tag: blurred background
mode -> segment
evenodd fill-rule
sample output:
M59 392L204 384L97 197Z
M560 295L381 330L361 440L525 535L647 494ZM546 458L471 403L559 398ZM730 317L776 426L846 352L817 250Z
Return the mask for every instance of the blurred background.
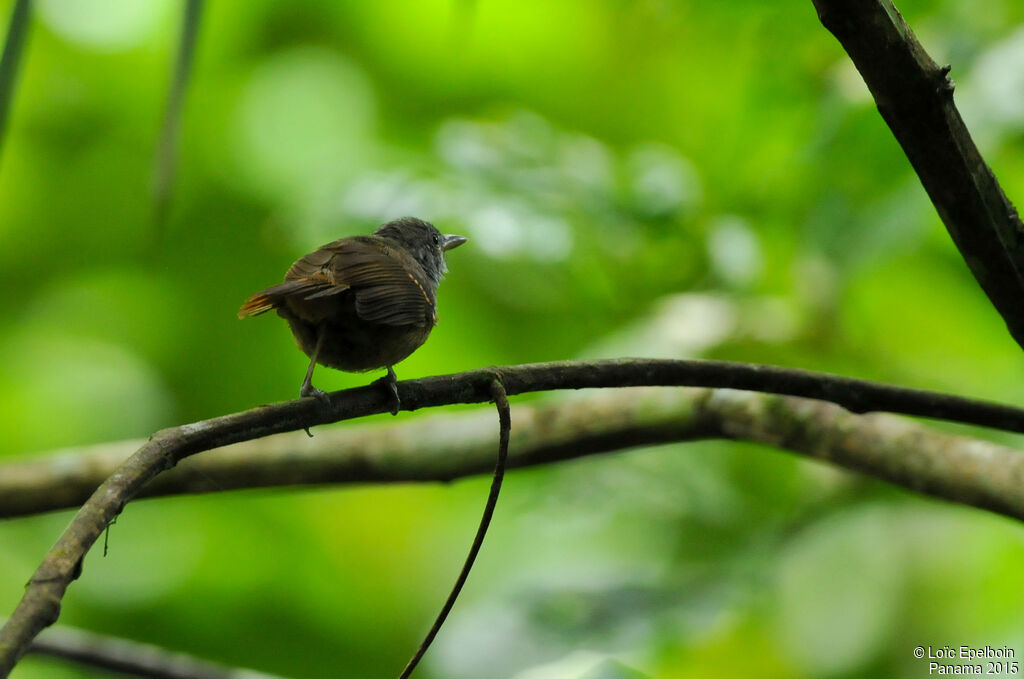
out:
M412 214L471 240L448 257L450 272L440 291L440 324L426 345L396 369L403 379L506 363L617 356L706 357L803 367L1017 403L1024 401L1024 357L975 283L840 46L820 25L810 2L635 0L230 1L207 2L183 116L175 191L161 226L153 217L152 169L185 3L168 0L38 0L0 162L0 454L10 460L66 446L148 436L156 429L295 397L306 365L283 322L269 316L240 323L234 314L246 296L280 280L292 260L324 243ZM1010 520L936 502L764 447L702 441L511 473L476 571L417 676L452 678L920 677L928 670L910 651L916 645L1007 644L1024 654L1024 530ZM61 622L297 678L396 676L432 621L468 550L489 482L480 478L440 485L242 492L133 502L113 527L106 559L95 550L66 599ZM1010 198L1024 198L1024 4L1010 0L903 0L898 6L936 61L951 64L963 115ZM71 516L63 513L0 522L0 615L12 611L30 574ZM103 676L28 657L13 674L20 679ZM378 376L319 371L320 388L356 387Z

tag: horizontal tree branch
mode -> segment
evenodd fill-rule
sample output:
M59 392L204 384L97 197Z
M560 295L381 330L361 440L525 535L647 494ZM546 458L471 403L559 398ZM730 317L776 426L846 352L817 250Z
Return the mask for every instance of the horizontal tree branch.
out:
M475 403L490 400L491 381L499 379L509 395L558 389L642 386L699 386L743 389L829 400L857 413L879 410L944 419L1024 433L1024 409L955 396L797 370L729 362L625 359L589 362L562 362L488 368L461 373L402 382L398 386L403 409L411 410L455 403ZM34 574L19 605L0 632L0 676L6 676L40 630L56 621L67 586L80 574L82 558L104 529L152 478L196 452L272 434L389 411L390 396L378 384L329 394L326 404L315 398L290 401L163 430L157 433L111 475L86 502Z
M59 626L42 632L31 644L30 653L61 659L76 664L134 676L155 679L278 679L282 678L248 669L231 667L200 659L184 653L170 651L162 647L63 626Z
M973 438L942 433L904 419L883 415L857 415L837 406L816 400L730 390L630 388L541 404L515 406L508 468L518 468L661 444L723 438L763 444L830 462L931 496L983 508L1024 521L1024 452ZM338 427L318 431L315 437L281 435L234 444L186 460L145 487L138 498L259 488L405 482L443 482L487 472L493 464L493 415L489 410L425 417L402 423ZM80 506L143 441L125 441L53 452L29 461L0 464L0 519Z
M1016 342L1024 348L1024 227L1018 214L978 150L953 101L953 84L948 75L950 66L940 67L932 60L890 0L812 0L822 23L839 41L866 82L880 112L909 159L959 251L993 305L1002 316Z

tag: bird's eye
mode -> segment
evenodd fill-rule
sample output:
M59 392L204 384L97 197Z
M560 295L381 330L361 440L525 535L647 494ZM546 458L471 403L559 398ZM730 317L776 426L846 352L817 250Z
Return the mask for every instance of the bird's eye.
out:
M440 238L438 234L434 234L432 237L434 246L439 245L440 242Z

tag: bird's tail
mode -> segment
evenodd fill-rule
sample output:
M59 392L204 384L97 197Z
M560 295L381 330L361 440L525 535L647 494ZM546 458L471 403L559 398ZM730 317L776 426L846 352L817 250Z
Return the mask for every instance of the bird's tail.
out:
M249 297L239 310L237 315L240 319L261 314L267 311L280 307L287 296L295 294L297 288L301 288L297 281L287 281L266 289Z
M317 278L304 278L284 282L262 291L250 297L238 311L238 317L243 318L258 315L281 306L287 297L309 300L335 295L345 291L348 286L338 286Z
M280 301L276 295L268 294L269 290L255 294L248 298L238 311L238 318L243 319L252 316L258 315L277 307Z

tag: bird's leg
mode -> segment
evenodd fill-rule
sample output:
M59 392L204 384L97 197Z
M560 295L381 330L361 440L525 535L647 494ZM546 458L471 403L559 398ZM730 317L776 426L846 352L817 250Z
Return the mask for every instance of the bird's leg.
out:
M300 388L300 397L304 398L312 396L322 400L326 400L326 392L316 388L310 383L317 360L325 335L325 326L321 325L318 329L317 334L317 340L313 351L310 357L310 362L303 382Z
M313 351L310 357L310 363L303 382L300 388L300 397L304 398L309 397L314 397L324 404L329 404L329 400L327 396L326 392L314 387L311 383L311 379L324 338L325 334L325 326L321 325L318 329L317 340ZM313 438L308 426L303 429L308 437Z

